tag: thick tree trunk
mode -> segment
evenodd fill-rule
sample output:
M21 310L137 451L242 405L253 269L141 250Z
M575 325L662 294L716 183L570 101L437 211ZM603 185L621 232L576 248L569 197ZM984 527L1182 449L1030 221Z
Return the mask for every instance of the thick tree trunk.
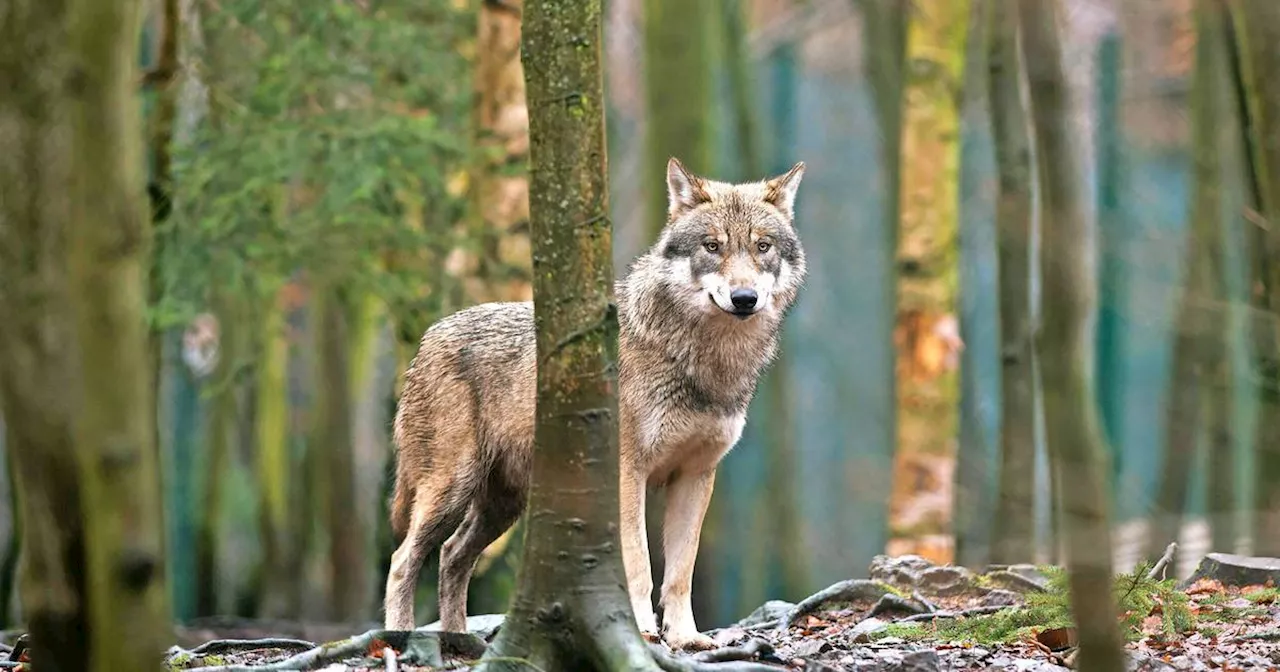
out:
M33 660L43 671L83 671L89 666L88 605L84 597L84 549L79 480L73 436L75 412L67 397L77 385L76 368L69 356L75 349L66 254L72 211L66 194L74 164L65 87L72 63L67 45L68 2L25 0L9 3L0 17L0 129L0 315L0 393L6 425L6 452L13 458L12 482L22 490L23 556L19 572L22 607L33 642Z
M998 0L988 2L988 82L993 136L999 180L997 211L1002 370L1001 461L991 560L997 563L1032 562L1035 548L1034 516L1035 498L1035 427L1039 393L1034 375L1035 335L1030 287L1032 228L1032 157L1031 132L1021 95L1025 75L1018 47L1017 6Z
M708 34L714 3L683 0L644 0L644 38L645 80L648 104L646 181L649 239L655 239L666 221L667 191L662 181L669 158L677 157L694 173L709 174L713 158L713 140L710 114L712 98L711 61Z
M1043 258L1043 328L1038 337L1038 352L1042 369L1047 438L1052 459L1060 465L1062 478L1072 483L1062 494L1071 600L1080 643L1079 668L1107 672L1125 669L1112 592L1112 562L1109 493L1105 468L1106 448L1099 425L1090 371L1094 341L1089 327L1096 304L1096 280L1090 261L1088 220L1084 200L1083 171L1071 124L1072 98L1065 75L1059 29L1056 23L1057 6L1055 0L1021 0L1019 4L1023 51L1031 95L1031 115L1035 130L1045 249L1054 251Z
M611 228L608 206L601 48L601 3L572 0L530 0L526 3L523 48L524 73L530 100L531 182L535 318L537 323L538 391L532 487L519 588L505 625L491 650L486 669L524 669L525 663L505 662L517 657L545 670L657 670L636 626L625 587L618 529L617 318L612 289Z
M81 394L75 433L80 470L85 541L85 574L92 670L147 669L164 650L169 614L163 560L162 519L153 399L147 356L147 334L144 317L146 290L143 256L147 248L147 211L143 204L142 143L139 135L136 61L141 3L136 0L74 3L69 26L73 63L70 114L75 161L66 198L72 205L69 233L69 270L76 327Z
M900 211L896 243L897 285L895 339L897 346L897 446L894 481L901 483L909 478L912 462L955 456L958 427L958 387L957 248L959 141L959 111L957 91L961 84L969 1L963 0L932 4L929 11L912 12L908 18L906 58L918 72L904 82L901 158ZM907 536L903 517L912 511L911 490L899 487L891 506L890 523L894 536ZM951 511L940 511L932 518L948 526ZM909 533L944 533L944 529L921 529L918 524Z
M1267 0L1230 0L1240 91L1242 95L1251 167L1252 200L1257 210L1246 214L1250 260L1250 304L1252 311L1252 366L1260 405L1254 446L1256 453L1253 540L1255 555L1280 555L1280 324L1280 227L1274 223L1280 221L1280 80L1273 75L1280 66L1280 4Z

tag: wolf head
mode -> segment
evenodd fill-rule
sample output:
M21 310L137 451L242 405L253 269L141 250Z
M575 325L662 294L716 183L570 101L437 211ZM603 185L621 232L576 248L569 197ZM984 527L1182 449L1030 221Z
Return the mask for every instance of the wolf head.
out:
M728 319L748 320L760 315L780 317L794 299L805 275L805 257L794 227L794 203L805 165L797 162L786 174L760 182L733 184L709 180L692 174L674 157L668 163L666 180L669 198L668 221L649 256L656 261L665 282L682 308Z

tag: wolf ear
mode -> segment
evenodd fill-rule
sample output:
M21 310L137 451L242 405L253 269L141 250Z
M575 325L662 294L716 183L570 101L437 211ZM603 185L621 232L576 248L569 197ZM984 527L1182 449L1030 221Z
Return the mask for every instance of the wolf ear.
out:
M787 173L769 180L765 183L765 193L764 200L774 205L790 218L794 218L794 203L797 190L805 170L805 163L797 162Z
M706 192L703 179L691 174L678 159L671 157L668 163L666 176L669 199L669 217L673 218L703 203L710 201L710 195Z

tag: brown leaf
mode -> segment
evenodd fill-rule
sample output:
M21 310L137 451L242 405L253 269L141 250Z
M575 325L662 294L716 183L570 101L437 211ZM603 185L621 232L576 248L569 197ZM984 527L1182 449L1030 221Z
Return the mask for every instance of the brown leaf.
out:
M1210 594L1224 593L1225 589L1222 583L1214 579L1206 578L1201 578L1192 584L1186 591L1187 595Z
M1066 649L1076 645L1077 641L1077 632L1075 628L1056 628L1038 632L1036 636L1036 641L1054 651L1058 651Z
M1155 635L1163 632L1163 619L1159 616L1154 615L1144 618L1141 624L1141 632L1145 635Z

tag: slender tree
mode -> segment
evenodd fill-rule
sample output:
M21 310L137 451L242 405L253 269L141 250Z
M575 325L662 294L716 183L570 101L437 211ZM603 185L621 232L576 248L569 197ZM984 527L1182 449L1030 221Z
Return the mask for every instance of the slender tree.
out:
M1125 669L1112 592L1112 565L1109 490L1104 466L1106 449L1097 414L1090 366L1094 341L1087 331L1096 302L1096 278L1092 272L1088 247L1090 223L1085 210L1081 160L1071 129L1072 98L1065 75L1055 0L1019 0L1023 55L1028 77L1040 189L1044 249L1053 251L1043 258L1043 329L1038 336L1038 354L1042 369L1046 427L1051 459L1059 464L1062 477L1072 480L1062 497L1071 601L1080 641L1079 668L1107 672Z
M945 362L954 354L958 280L957 249L959 150L959 95L962 80L969 1L957 0L930 5L927 11L910 11L907 21L906 59L913 63L913 75L903 81L899 209L896 237L897 289L896 303L897 377L897 481L907 478L906 461L921 455L954 455L958 428L958 376ZM892 518L908 503L895 500ZM946 353L937 361L933 353Z
M665 223L667 210L667 192L661 180L669 157L678 155L692 172L710 173L712 157L711 94L711 56L708 37L714 3L683 0L644 0L644 42L645 80L648 103L647 176L649 237L654 238Z
M1229 481L1234 463L1229 431L1215 414L1230 411L1229 400L1223 409L1224 397L1230 394L1225 283L1223 263L1224 225L1223 209L1224 149L1231 147L1236 126L1224 118L1222 101L1232 97L1225 84L1229 79L1222 52L1221 12L1203 0L1196 5L1197 41L1192 96L1192 132L1194 164L1194 188L1191 199L1191 228L1185 255L1185 276L1177 312L1169 402L1166 409L1166 446L1154 522L1148 537L1147 554L1154 559L1168 543L1177 539L1188 506L1191 470L1199 440L1209 429L1213 488L1210 495L1210 508L1214 513L1215 542L1227 542L1219 530L1230 523L1231 507L1222 512L1223 480Z
M542 669L607 670L657 670L635 623L625 587L618 530L617 318L612 289L611 230L608 205L601 47L601 3L572 0L528 0L525 6L522 59L529 100L531 152L531 210L538 372L533 480L519 588L506 623L492 649L487 668L519 669L524 663L505 662L516 656Z
M1018 41L1016 6L997 0L988 2L988 81L993 139L995 147L999 189L997 208L1001 342L1001 461L991 560L1000 563L1031 562L1034 553L1035 457L1035 423L1039 394L1034 376L1035 336L1031 297L1032 169L1031 131L1022 99L1024 76Z
M1252 343L1251 361L1260 405L1254 445L1256 454L1253 539L1255 555L1280 555L1280 325L1276 324L1280 313L1280 228L1271 223L1280 221L1280 82L1272 75L1280 64L1280 4L1263 0L1230 0L1236 79L1246 125L1252 208L1246 214L1250 260L1249 277Z

